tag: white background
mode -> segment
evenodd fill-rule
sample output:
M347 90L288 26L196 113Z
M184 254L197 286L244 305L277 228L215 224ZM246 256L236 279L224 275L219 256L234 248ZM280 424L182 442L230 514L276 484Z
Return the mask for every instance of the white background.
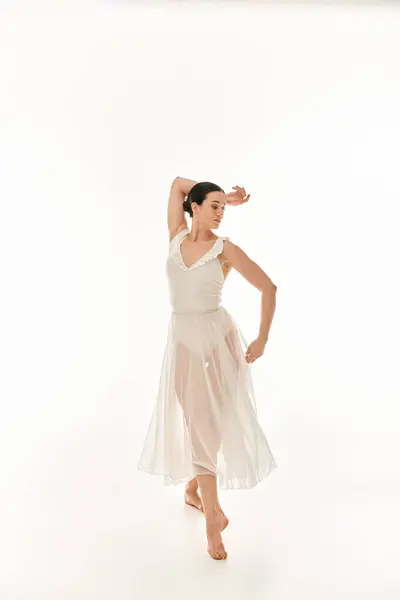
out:
M392 3L283 4L205 2L84 4L26 6L4 2L0 14L1 373L0 589L2 600L156 599L217 597L279 600L396 599L400 593L398 558L400 481L398 312L400 76L400 13ZM279 467L253 490L220 493L221 502L231 522L224 536L228 561L212 561L206 552L204 516L183 504L183 487L164 487L162 479L136 470L157 389L170 311L165 266L168 248L167 203L170 183L177 176L217 182L227 192L242 184L251 195L249 204L228 208L217 235L228 236L259 264L278 286L276 311L265 353L252 367L259 418ZM224 288L223 303L240 325L249 343L258 335L261 294L236 272L230 273Z

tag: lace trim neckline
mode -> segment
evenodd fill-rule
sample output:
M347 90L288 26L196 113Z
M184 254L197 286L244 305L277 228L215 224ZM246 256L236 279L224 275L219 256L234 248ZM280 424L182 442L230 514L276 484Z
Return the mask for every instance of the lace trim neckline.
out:
M184 262L183 257L181 251L181 246L184 240L187 236L190 230L186 228L187 229L182 230L181 234L185 233L178 241L176 250L175 255L176 260L179 265L183 269L187 271L192 270L193 268L201 266L207 262L211 259L217 257L222 249L220 245L226 237L219 237L210 249L191 265L187 266Z

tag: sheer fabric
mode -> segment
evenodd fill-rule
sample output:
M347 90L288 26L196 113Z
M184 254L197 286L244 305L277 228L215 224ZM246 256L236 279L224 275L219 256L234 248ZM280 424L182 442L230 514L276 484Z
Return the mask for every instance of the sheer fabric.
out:
M212 248L193 264L188 267L183 260L180 246L190 230L184 229L171 240L166 266L172 310L159 380L158 392L137 469L154 474L164 475L164 485L183 483L200 474L216 475L221 489L251 489L277 466L264 433L258 421L250 366L245 359L245 352L248 346L246 339L232 316L221 303L224 275L218 257L222 250L225 237L218 238Z

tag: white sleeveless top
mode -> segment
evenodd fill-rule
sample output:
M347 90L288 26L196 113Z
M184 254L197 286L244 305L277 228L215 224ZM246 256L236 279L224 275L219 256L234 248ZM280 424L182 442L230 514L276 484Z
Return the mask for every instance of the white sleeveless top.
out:
M209 251L208 251L194 263L190 267L186 266L183 260L180 247L186 236L191 232L186 228L181 231L169 242L169 253L166 263L166 272L168 280L171 305L174 312L183 313L211 312L220 309L222 289L225 281L221 263L217 257L223 250L223 243L229 237L219 237Z

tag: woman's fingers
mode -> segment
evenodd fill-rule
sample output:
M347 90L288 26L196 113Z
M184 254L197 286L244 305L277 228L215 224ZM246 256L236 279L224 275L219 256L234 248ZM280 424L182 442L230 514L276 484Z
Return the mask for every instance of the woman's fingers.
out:
M243 199L245 202L247 195L245 188L241 188Z
M232 189L235 189L239 197L236 201L235 203L243 203L248 201L250 197L250 194L247 194L245 188L240 186L232 186Z

